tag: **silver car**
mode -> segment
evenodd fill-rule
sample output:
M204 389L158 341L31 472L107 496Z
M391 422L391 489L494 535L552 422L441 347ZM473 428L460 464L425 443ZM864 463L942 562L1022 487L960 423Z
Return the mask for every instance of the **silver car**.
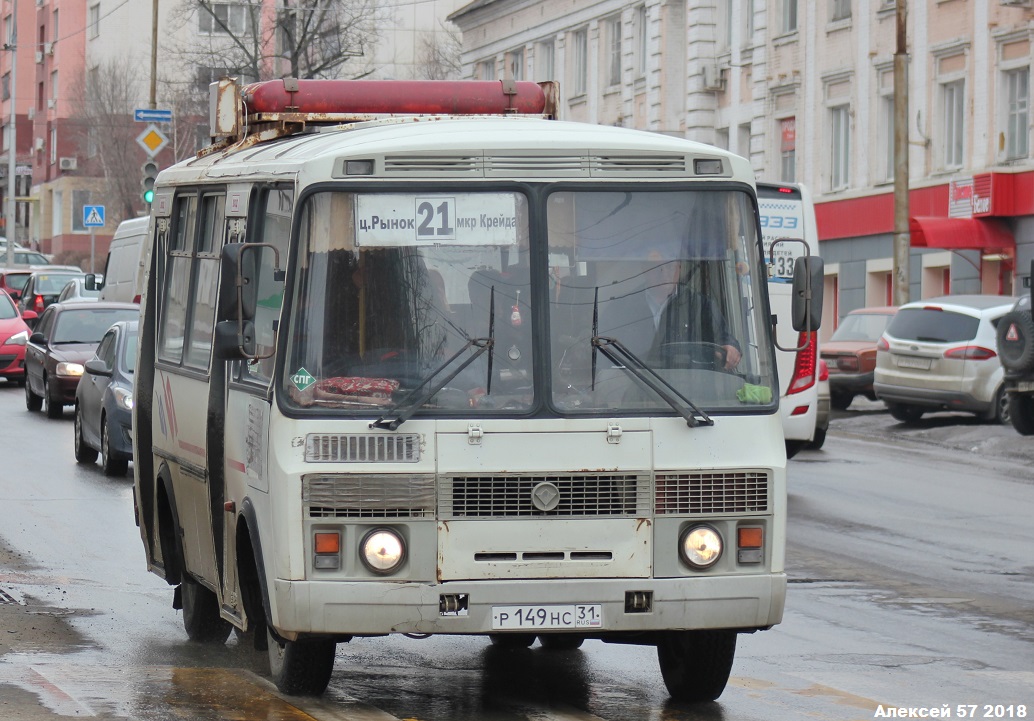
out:
M1008 402L1003 382L1004 372L996 351L996 327L999 321L1013 306L1016 299L1012 297L983 295L959 295L927 299L902 305L877 344L874 390L896 420L907 423L918 421L925 412L954 411L973 413L991 422L1008 423Z

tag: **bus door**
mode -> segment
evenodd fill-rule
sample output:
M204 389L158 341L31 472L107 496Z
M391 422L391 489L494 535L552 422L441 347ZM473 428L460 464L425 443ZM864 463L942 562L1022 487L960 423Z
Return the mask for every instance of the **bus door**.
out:
M210 396L210 376L219 272L219 253L226 236L226 192L220 188L180 191L175 197L160 277L157 330L156 371L153 405L153 441L158 469L165 468L172 485L184 568L199 581L213 590L219 588L214 520L221 525L221 510L213 515L213 499L222 497L221 478L212 478L208 469L215 467L209 462Z
M225 402L221 409L224 415L219 442L223 459L214 458L211 466L223 469L225 480L224 496L218 500L224 517L221 555L223 568L222 609L241 619L243 612L237 567L234 519L244 498L269 493L266 455L271 397L270 386L275 364L276 335L283 301L284 282L273 277L274 262L284 269L289 244L294 194L291 186L270 186L258 190L243 200L238 208L227 210L228 223L234 223L231 213L239 213L241 220L248 215L247 240L273 245L277 250L279 258L269 249L260 249L255 320L255 359L228 361L215 360L214 364L226 369L224 383L218 390L214 371L212 394Z

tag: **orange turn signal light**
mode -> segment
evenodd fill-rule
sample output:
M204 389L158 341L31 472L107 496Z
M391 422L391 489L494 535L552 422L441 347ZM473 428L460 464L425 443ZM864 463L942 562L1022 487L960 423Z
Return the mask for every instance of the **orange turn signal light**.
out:
M763 529L759 527L742 527L737 529L738 537L738 548L743 549L755 549L763 547Z
M314 546L316 554L337 554L340 550L340 534L336 532L316 532Z

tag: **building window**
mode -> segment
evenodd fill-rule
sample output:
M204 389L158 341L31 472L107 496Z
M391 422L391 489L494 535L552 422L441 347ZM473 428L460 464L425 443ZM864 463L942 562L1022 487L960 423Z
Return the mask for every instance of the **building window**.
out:
M943 116L942 115L944 143L943 167L947 169L962 167L964 150L964 80L958 80L942 84L941 88Z
M753 44L753 38L755 27L755 0L745 0L744 5L745 17L744 22L745 35L743 45L748 46Z
M0 80L0 100L7 100L10 96L10 73L6 72Z
M637 78L645 77L647 68L648 38L648 15L645 5L640 5L635 10L635 28L634 26L636 55L635 60L635 74Z
M796 119L792 117L779 120L780 130L780 182L796 182L796 133L795 129Z
M50 146L49 159L51 164L57 163L57 131L56 127L50 129Z
M729 149L729 128L717 128L715 131L716 137L715 142L715 146L725 150Z
M787 33L796 32L797 28L797 0L782 0L782 32Z
M850 127L849 106L842 105L831 108L830 112L831 124L831 190L840 190L848 187L850 174Z
M750 158L751 127L750 123L738 125L737 132L737 144L736 153L746 158Z
M607 21L606 25L607 41L607 67L606 79L608 87L621 84L621 36L622 28L620 19L614 18Z
M510 51L507 58L508 61L507 66L509 75L512 80L517 81L524 80L524 48Z
M96 39L99 35L100 7L99 3L93 5L88 8L87 27L88 25L88 37L91 39Z
M494 59L490 59L478 63L476 67L476 72L478 79L485 81L492 81L496 80L496 64Z
M537 81L549 81L556 80L555 73L555 43L551 40L538 43L535 48L535 55L534 60L535 62Z
M587 90L587 74L588 70L587 63L588 58L587 51L587 32L584 28L572 33L571 52L572 56L571 61L572 70L573 90L573 95L584 95Z
M51 85L51 98L52 102L51 105L55 105L59 94L58 71L54 69L51 73L50 81Z
M211 3L209 11L205 6L201 6L198 11L199 25L199 33L207 35L223 35L246 36L251 34L252 28L250 6L237 3Z
M880 174L885 181L893 180L895 176L895 125L894 110L895 106L893 94L882 94L879 101L880 115L878 132L882 137L882 166Z
M1004 74L1007 103L1006 114L1005 151L1007 159L1027 158L1029 151L1029 83L1030 79L1029 68L1025 67L1008 71Z
M852 15L851 8L851 0L830 0L831 4L831 21L840 21L850 19Z

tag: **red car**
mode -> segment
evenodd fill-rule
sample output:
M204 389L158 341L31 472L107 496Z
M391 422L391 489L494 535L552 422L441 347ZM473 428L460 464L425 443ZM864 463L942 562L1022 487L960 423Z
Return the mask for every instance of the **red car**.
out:
M51 305L43 313L29 338L25 351L25 384L26 406L29 411L37 411L44 407L49 418L62 417L64 405L74 405L78 384L84 372L84 365L94 354L106 331L117 321L130 321L139 319L139 306L133 304L95 301L91 302L78 301Z
M821 344L820 355L829 367L829 387L832 407L839 410L845 410L858 394L872 400L876 399L873 387L874 373L876 362L876 345L890 320L897 311L897 307L883 306L856 309L845 316L830 339Z
M0 376L8 381L15 381L24 386L25 375L24 366L25 348L31 332L10 296L4 290L0 290ZM28 316L31 320L36 317L35 313L29 312Z
M19 301L29 277L34 271L27 269L22 269L0 268L0 290L6 291L14 302Z

